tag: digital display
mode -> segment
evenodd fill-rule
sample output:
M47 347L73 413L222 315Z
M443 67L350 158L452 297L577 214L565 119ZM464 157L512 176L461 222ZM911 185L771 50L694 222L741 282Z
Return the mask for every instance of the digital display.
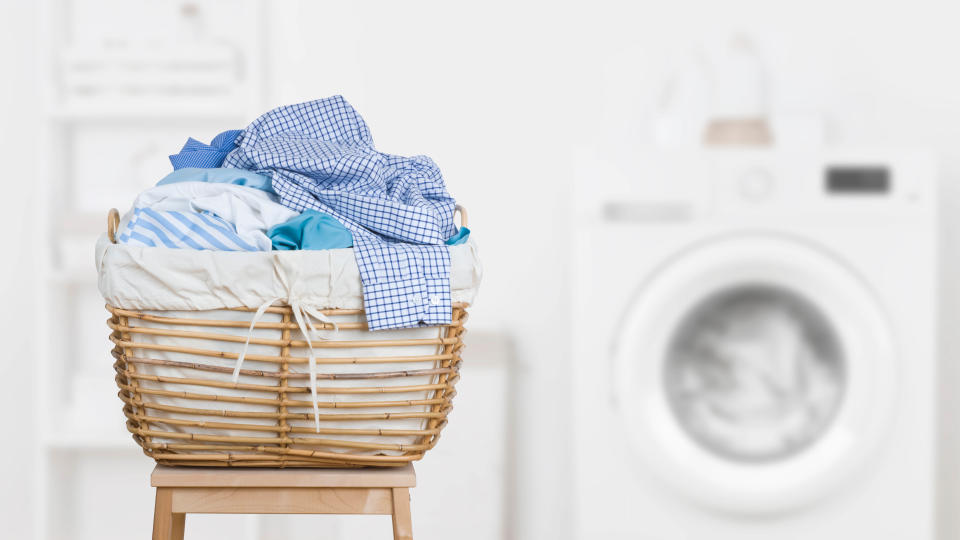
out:
M826 190L831 193L853 195L877 195L889 193L891 186L890 170L885 167L879 166L833 166L826 169Z

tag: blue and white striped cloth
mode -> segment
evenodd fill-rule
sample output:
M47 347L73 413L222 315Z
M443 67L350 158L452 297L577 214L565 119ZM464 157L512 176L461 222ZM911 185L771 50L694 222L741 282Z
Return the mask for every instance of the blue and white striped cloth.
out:
M332 215L353 232L356 256L363 283L367 322L371 330L446 324L451 320L450 271L449 253L443 242L457 232L453 220L455 200L448 194L439 168L426 156L404 157L377 152L365 121L341 96L276 108L255 120L235 140L239 147L228 155L222 166L250 169L270 176L280 203L296 211L312 209Z
M162 247L182 249L231 251L259 251L258 247L245 242L236 232L232 224L212 214L205 212L175 211L169 210L156 210L149 208L134 208L131 219L117 239L119 243L149 247Z

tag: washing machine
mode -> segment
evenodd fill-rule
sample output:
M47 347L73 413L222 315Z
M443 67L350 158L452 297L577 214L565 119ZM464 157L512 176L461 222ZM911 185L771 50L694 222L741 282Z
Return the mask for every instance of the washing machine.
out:
M934 535L934 485L937 231L935 166L927 154L904 151L827 151L792 153L767 150L707 150L692 152L652 152L618 160L586 151L577 157L574 212L572 362L574 465L573 503L577 538L669 540L929 539Z

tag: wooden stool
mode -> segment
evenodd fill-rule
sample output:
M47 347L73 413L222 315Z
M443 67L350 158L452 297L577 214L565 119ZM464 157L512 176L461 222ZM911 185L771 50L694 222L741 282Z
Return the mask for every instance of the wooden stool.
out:
M153 540L183 540L186 513L242 514L247 513L280 514L371 514L392 516L394 539L412 540L409 489L417 484L413 464L398 468L339 469L250 469L173 467L157 466L151 476L151 486L157 487L153 531Z

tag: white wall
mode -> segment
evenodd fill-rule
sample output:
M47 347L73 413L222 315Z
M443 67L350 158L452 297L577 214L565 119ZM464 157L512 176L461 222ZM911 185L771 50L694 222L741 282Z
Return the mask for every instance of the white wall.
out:
M823 0L790 3L765 1L583 2L579 4L551 2L317 2L278 0L270 4L265 29L275 41L268 55L269 100L279 104L342 92L367 119L380 149L398 154L428 153L441 165L453 194L471 210L471 224L481 245L486 271L481 297L470 318L473 328L511 330L523 365L519 413L521 458L517 538L567 538L570 530L567 418L567 296L563 248L567 243L571 174L567 156L577 144L603 145L626 152L649 141L649 126L664 79L703 42L709 47L730 30L741 29L756 37L772 70L775 109L786 111L821 110L826 120L826 141L831 144L924 146L937 150L944 172L946 321L960 321L960 290L948 279L960 266L960 251L953 247L960 236L960 76L955 53L960 50L960 7L954 2ZM33 103L32 25L17 23L31 17L30 2L1 4L0 67L18 75L2 77L0 151L14 196L0 197L0 224L14 240L8 250L30 253L29 206L18 203L30 190L13 179L31 179L29 130ZM30 277L24 260L3 257L3 355L0 371L8 382L24 379L17 360L30 353L19 330L29 318L29 297L16 284ZM957 453L960 428L949 414L944 416L946 450L941 478L960 477ZM2 473L22 480L31 451L4 438ZM14 531L27 531L30 496L0 488L0 506L15 508ZM28 400L21 385L7 385L0 406L9 411ZM960 379L960 369L946 361L941 378L951 389ZM960 538L960 518L947 508L944 530ZM960 486L945 483L946 504L960 502ZM949 359L960 350L960 343L952 340ZM28 441L29 425L16 426ZM958 404L946 394L950 409Z
M0 437L0 476L3 480L0 489L0 520L5 538L32 538L33 494L31 477L34 467L34 429L31 411L33 400L30 362L37 343L32 342L31 328L39 323L32 301L31 261L34 255L33 215L36 209L34 200L36 120L37 116L35 46L30 34L36 29L36 8L32 2L13 3L3 2L0 6L0 94L0 159L6 179L4 193L0 198L0 229L5 240L0 265L0 341L3 345L0 357L0 411L6 411L0 418L6 433Z

